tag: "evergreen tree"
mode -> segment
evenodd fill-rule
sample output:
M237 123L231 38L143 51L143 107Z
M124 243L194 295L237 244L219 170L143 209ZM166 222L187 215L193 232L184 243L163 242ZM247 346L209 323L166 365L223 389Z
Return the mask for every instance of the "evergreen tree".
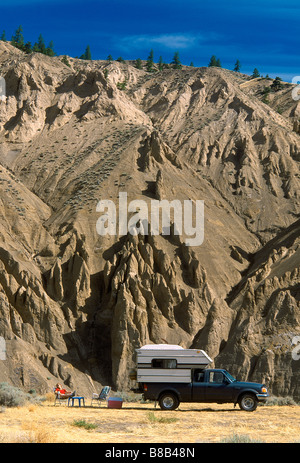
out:
M12 36L11 43L16 47L22 50L24 48L24 44L23 29L21 25L20 25L15 32L15 35Z
M40 34L38 40L37 44L38 46L39 52L45 54L46 54L46 48L44 40L42 34Z
M240 72L241 66L241 64L239 60L237 58L237 60L234 67L234 71L236 72Z
M276 77L273 81L273 83L271 85L272 90L274 90L276 92L284 88L283 84L282 83L282 79L280 77Z
M192 61L190 64L190 67L194 67L194 63Z
M91 60L92 58L90 47L91 46L87 45L85 53L86 58L84 59L88 60Z
M217 59L215 55L212 55L211 59L210 57L210 61L208 65L210 67L218 66L217 65Z
M91 60L92 59L91 54L90 46L88 44L87 46L84 54L80 56L80 59L89 60Z
M24 46L24 52L28 54L29 54L33 51L32 50L31 42L26 42Z
M112 55L110 53L107 58L107 61L111 62L112 61L113 61Z
M159 71L162 71L164 67L164 64L162 56L161 57L160 55L158 64L159 66Z
M139 57L138 59L136 59L135 63L135 67L138 69L142 69L142 61Z
M177 50L174 55L173 59L174 60L170 63L173 64L175 69L181 69L182 67L182 65L179 58L179 53Z
M3 30L1 37L1 39L0 40L4 42L8 41L6 39L6 37L5 30Z
M32 48L32 51L35 52L40 52L39 47L37 42L35 42Z
M46 53L47 55L52 57L55 56L54 48L54 44L52 40L51 40L46 50Z
M216 67L220 67L221 68L222 67L220 59L218 58L216 62Z
M256 78L260 77L260 76L259 72L257 68L256 67L253 71L252 76L252 78Z
M154 53L152 49L151 50L148 57L147 62L147 70L148 72L152 72L153 71L153 67L154 61L153 62L154 54Z
M71 67L71 66L66 55L65 54L61 60L61 62L69 67Z
M122 57L122 56L119 57L115 60L122 63L124 63L125 62L123 58Z

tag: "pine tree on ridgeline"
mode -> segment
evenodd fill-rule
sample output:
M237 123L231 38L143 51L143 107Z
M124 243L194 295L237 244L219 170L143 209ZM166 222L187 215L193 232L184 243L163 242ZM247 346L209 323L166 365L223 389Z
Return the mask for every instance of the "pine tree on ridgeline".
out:
M46 54L46 48L44 39L41 33L38 38L38 42L37 42L40 53L45 54Z
M92 59L90 47L88 44L87 46L84 54L80 56L80 59L89 60L91 60Z
M151 49L147 60L147 65L146 63L147 70L148 72L152 72L153 71L154 59L154 54L153 49Z
M20 25L15 32L15 36L14 34L11 39L11 44L17 48L21 50L23 50L24 46L24 44L23 29L21 25Z
M283 82L282 84L282 80L281 78L277 76L273 81L273 82L270 87L271 87L272 90L276 92L283 89L284 87Z
M26 42L24 46L24 49L23 49L26 54L30 54L32 51L32 47L31 42Z
M46 53L47 55L52 57L55 56L54 48L54 44L52 40L51 40L47 48L46 49Z
M162 56L161 57L160 55L158 64L159 68L159 71L162 71L164 67L164 64Z
M250 77L255 78L259 78L260 76L260 74L257 68L256 67L253 71L252 76Z
M212 55L212 57L211 57L209 62L208 67L220 67L220 68L222 67L220 59L215 56L217 55Z
M179 52L177 50L174 54L173 61L172 59L171 65L172 63L175 69L180 69L182 68L182 64L181 64L179 56Z
M211 55L213 56L211 57L209 62L208 67L213 67L217 66L217 59L215 55Z
M136 68L141 70L142 68L142 60L139 58L138 57L135 61L135 66Z
M241 66L241 64L239 60L237 58L236 64L235 62L234 69L232 69L236 72L240 72Z
M39 47L37 42L35 42L32 48L32 51L38 53L40 52Z
M87 45L85 53L86 58L84 59L89 60L91 60L92 59L91 50L89 45Z

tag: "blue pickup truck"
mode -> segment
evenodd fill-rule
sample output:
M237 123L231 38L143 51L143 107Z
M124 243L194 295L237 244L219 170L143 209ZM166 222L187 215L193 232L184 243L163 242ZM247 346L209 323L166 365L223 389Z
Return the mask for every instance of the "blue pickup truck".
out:
M151 382L139 384L139 392L143 392L143 396L145 400L153 400L159 403L162 410L174 410L179 406L180 402L201 403L229 403L238 404L241 409L248 412L256 410L257 406L259 402L266 402L269 395L265 384L238 381L234 378L224 369L194 369L192 373L192 381L188 383L176 382Z

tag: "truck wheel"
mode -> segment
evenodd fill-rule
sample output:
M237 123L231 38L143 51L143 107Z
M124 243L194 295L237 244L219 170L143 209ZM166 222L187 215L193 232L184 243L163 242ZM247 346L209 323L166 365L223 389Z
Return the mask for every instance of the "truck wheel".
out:
M247 411L255 411L257 407L258 402L254 395L249 393L250 394L245 393L247 394L243 394L239 400L239 405L242 410Z
M159 404L161 409L164 410L175 410L179 405L179 400L177 396L173 393L169 392L171 393L163 393L159 399Z

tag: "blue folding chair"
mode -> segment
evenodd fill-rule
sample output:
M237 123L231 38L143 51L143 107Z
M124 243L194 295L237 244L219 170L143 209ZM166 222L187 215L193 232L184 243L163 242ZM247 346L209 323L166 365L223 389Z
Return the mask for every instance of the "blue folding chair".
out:
M101 394L93 393L92 397L91 406L92 406L94 402L97 402L101 407L101 402L107 401L108 398L111 390L111 387L107 386L104 386L100 393Z

